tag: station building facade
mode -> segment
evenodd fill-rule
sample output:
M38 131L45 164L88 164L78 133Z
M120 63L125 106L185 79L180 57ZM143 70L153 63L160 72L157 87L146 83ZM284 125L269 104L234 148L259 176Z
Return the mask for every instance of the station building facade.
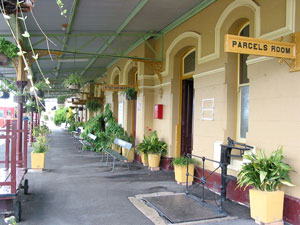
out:
M138 95L136 101L129 101L119 92L106 92L102 93L106 103L111 104L114 115L127 131L136 137L136 143L140 143L149 129L156 130L160 139L166 141L168 145L168 154L162 161L162 168L171 169L172 158L189 153L217 160L220 156L220 144L227 143L227 137L254 146L254 151L262 150L268 155L282 145L286 160L297 173L291 173L291 178L296 187L281 186L286 195L285 200L284 217L286 221L295 224L300 224L300 140L300 71L290 72L290 66L277 58L224 52L224 36L228 34L279 41L283 36L283 41L290 42L292 33L300 32L300 2L296 0L221 0L213 3L163 36L163 46L160 39L153 39L136 47L129 55L147 58L154 56L153 49L159 52L161 48L163 52L162 68L160 73L161 79L155 71L153 64L129 59L120 59L110 66L105 77L100 79L108 84L138 85ZM228 186L228 197L243 204L248 204L248 191L236 189L236 183L232 180ZM236 176L241 167L242 159L233 158L229 170L230 175ZM154 107L159 104L163 106L163 119L154 119ZM212 163L207 163L206 170L213 171L216 166ZM220 170L212 178L218 183L220 179ZM95 89L99 96L101 90Z

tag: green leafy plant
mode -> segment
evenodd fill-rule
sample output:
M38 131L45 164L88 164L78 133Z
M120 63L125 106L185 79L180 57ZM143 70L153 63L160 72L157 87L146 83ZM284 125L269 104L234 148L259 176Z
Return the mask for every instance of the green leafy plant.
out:
M54 121L55 125L62 125L60 124L66 122L66 114L67 108L64 108L63 107L59 108L59 109L55 111Z
M59 104L63 104L65 101L67 97L65 96L61 96L57 97L57 103Z
M4 92L8 92L17 93L18 89L15 83L13 82L15 81L10 81L6 79L2 79L4 80L1 80L0 85L0 91Z
M292 169L291 166L283 162L284 157L282 152L283 152L282 145L280 148L273 152L269 158L260 150L258 156L254 154L244 155L244 158L250 161L250 162L243 165L241 170L238 175L238 186L242 188L245 184L245 188L250 185L254 186L257 189L264 191L274 191L278 190L279 185L282 184L290 186L295 186L291 182L289 177L289 173Z
M11 42L7 40L4 38L0 38L0 53L3 53L5 55L10 59L12 59L18 56L18 54L17 54L19 50L18 51L18 47Z
M174 165L185 166L188 164L186 163L197 165L199 164L199 160L198 162L196 159L184 157L180 157L178 158L174 158L172 162L173 164Z
M48 151L49 147L47 144L48 142L46 136L42 135L41 135L36 138L36 143L35 141L32 145L34 149L33 153L46 153Z
M137 95L137 93L134 87L129 87L131 88L128 88L122 93L126 95L126 99L128 100L132 100L136 99Z
M48 83L47 85L46 82L42 81L40 81L35 83L34 84L35 88L38 90L43 91L48 89L49 87Z
M136 146L136 151L139 153L156 154L160 154L164 157L167 153L167 145L164 141L160 141L159 139L156 131L152 131L150 135L146 137L145 135L143 141Z
M92 112L96 112L101 108L102 104L98 101L94 99L91 99L87 101L86 104L86 108Z
M76 73L73 73L69 75L68 78L67 78L63 81L63 85L66 87L69 87L71 85L76 85L80 87L82 84L83 83L82 76L81 76Z
M45 136L51 133L50 129L49 129L44 123L41 127L37 126L33 128L32 134L34 137Z

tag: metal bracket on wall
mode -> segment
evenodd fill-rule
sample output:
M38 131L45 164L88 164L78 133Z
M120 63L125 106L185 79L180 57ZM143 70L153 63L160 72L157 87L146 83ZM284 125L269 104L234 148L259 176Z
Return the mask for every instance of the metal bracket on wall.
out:
M290 72L293 72L300 71L300 32L297 32L290 35L290 43L294 43L296 44L295 47L296 58L294 59L292 59L280 58L278 62L281 64L285 63L286 64L290 67ZM281 36L280 41L283 41L283 37L282 38Z
M162 69L162 62L149 60L133 59L133 62L137 64L137 62L142 62L150 66L154 72L158 77L160 84L160 97L162 98L163 93L162 84L162 77L161 73Z

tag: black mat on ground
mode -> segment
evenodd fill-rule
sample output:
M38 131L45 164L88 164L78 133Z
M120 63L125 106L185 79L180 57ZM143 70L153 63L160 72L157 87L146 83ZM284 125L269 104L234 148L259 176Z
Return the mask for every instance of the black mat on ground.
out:
M184 194L178 195L157 196L153 197L146 197L142 198L147 202L147 204L156 210L159 214L167 219L172 223L178 223L196 221L213 219L228 216L225 214L220 212L215 208L209 205L204 202L201 202Z

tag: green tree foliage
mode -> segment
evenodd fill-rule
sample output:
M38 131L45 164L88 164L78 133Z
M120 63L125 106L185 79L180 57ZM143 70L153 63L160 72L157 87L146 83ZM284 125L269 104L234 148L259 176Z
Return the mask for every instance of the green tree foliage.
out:
M61 107L60 109L59 107L59 109L55 111L54 121L55 125L59 126L62 123L66 122L66 114L68 109L66 108Z

